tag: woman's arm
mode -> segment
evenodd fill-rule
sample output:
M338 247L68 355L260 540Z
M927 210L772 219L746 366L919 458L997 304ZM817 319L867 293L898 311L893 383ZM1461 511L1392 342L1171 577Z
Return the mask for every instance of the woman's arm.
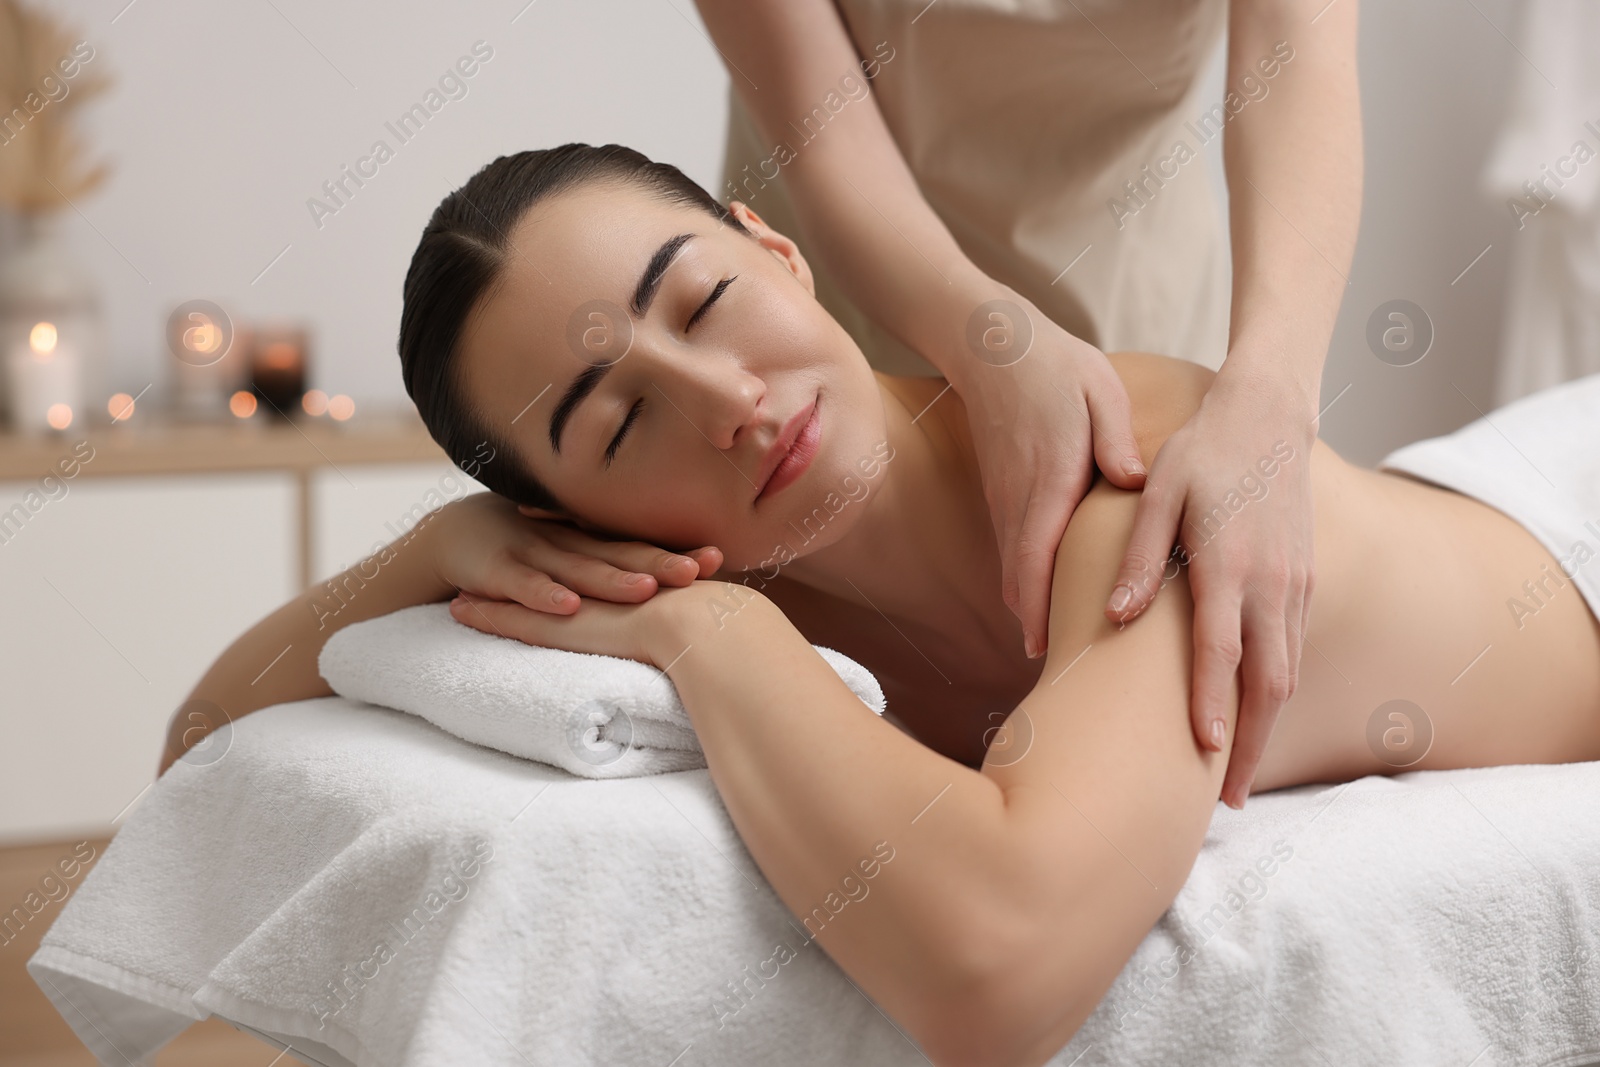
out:
M712 581L664 592L638 608L593 603L571 619L540 615L511 604L468 598L455 609L460 621L534 644L637 658L665 668L688 710L717 788L742 838L781 899L840 966L940 1064L1042 1064L1070 1038L1182 885L1203 841L1228 754L1202 751L1187 728L1191 601L1182 571L1144 617L1122 628L1099 611L1133 518L1136 496L1101 483L1088 495L1057 550L1050 656L1040 683L996 736L983 769L977 772L928 749L865 708L770 600L742 586Z

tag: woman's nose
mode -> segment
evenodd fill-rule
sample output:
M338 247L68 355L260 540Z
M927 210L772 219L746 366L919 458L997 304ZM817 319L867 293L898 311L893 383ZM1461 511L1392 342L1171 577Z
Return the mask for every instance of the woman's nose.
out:
M765 382L732 359L696 355L667 361L659 376L658 387L707 440L719 449L730 450L741 438L741 433L756 424L758 410L766 391Z

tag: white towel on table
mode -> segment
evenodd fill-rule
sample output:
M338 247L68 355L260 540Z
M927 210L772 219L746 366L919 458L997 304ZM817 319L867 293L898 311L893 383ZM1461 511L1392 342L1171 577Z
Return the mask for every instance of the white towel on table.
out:
M674 686L662 671L633 660L541 647L483 632L458 622L443 602L414 606L345 627L329 637L319 657L319 673L339 695L414 714L465 740L593 778L629 777L706 767L704 755ZM871 710L882 715L886 699L874 675L853 660L829 648L812 646Z
M1530 395L1496 409L1449 434L1418 441L1395 450L1379 462L1377 469L1405 472L1486 503L1523 525L1555 558L1565 576L1575 584L1593 613L1600 619L1600 374L1593 374Z
M106 1065L138 1064L188 1024L213 1012L363 1067L594 1065L926 1067L926 1060L848 980L776 896L742 844L706 770L597 782L457 740L416 717L334 696L267 708L238 720L222 758L179 760L138 805L47 932L28 969L75 1031ZM1292 1067L1358 1063L1402 1067L1545 1067L1600 1063L1600 820L1600 763L1406 773L1256 795L1242 813L1219 805L1189 879L1081 1031L1050 1067ZM888 821L883 838L909 845L917 828ZM873 908L872 881L848 907Z

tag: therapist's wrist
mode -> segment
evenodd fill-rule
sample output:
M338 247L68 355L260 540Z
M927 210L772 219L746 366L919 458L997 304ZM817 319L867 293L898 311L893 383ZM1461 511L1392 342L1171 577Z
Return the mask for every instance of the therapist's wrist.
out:
M1318 377L1313 379L1298 365L1313 366L1310 359L1297 360L1279 347L1254 347L1233 346L1211 385L1211 392L1249 400L1259 409L1304 423L1314 436L1312 425L1318 416L1320 395L1320 361L1314 362Z
M1331 321L1326 322L1303 307L1274 305L1272 319L1265 318L1259 312L1232 326L1226 357L1218 371L1218 378L1258 392L1271 394L1274 400L1289 404L1300 410L1311 408L1313 415L1319 397L1323 370L1331 338Z
M986 311L1009 312L1003 305L1008 303L1030 317L1040 314L1032 304L1009 286L995 280L969 262L949 273L949 284L942 293L930 294L927 302L912 319L918 332L912 339L913 347L941 372L958 392L983 386L983 371L993 368L974 347L973 328L987 321Z

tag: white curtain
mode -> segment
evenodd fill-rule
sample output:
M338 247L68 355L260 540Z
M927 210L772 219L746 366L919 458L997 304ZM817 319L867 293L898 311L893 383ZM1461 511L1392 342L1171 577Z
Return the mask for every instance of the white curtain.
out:
M1521 0L1515 42L1507 116L1492 147L1482 183L1488 194L1503 204L1511 222L1509 283L1494 401L1498 405L1543 388L1600 371L1600 56L1600 3L1595 0Z

